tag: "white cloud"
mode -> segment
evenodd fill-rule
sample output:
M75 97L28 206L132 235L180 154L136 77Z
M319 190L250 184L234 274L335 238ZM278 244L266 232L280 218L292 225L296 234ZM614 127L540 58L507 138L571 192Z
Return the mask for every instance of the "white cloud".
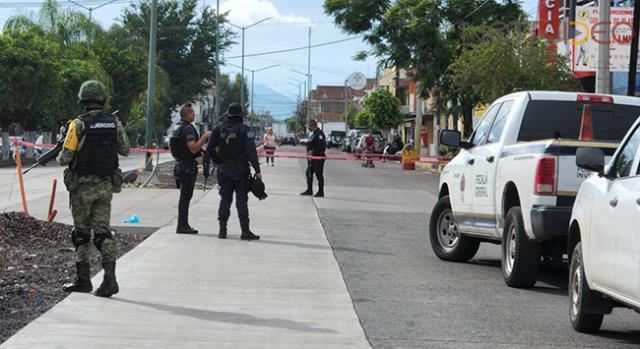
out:
M272 17L267 23L311 23L311 19L303 16L287 15L282 14L276 7L271 0L228 0L220 5L221 12L229 11L229 21L234 24L242 26L245 25L250 25L258 21L267 17Z

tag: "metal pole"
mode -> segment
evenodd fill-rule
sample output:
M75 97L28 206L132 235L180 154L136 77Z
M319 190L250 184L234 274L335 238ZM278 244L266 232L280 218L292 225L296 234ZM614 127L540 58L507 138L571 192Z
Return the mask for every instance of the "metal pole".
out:
M242 53L241 74L241 83L240 87L241 89L240 94L241 92L241 98L240 103L243 109L243 111L245 110L244 99L245 98L244 93L244 65L245 45L245 27L242 27Z
M157 0L153 0L151 11L150 36L149 49L148 76L147 104L146 117L146 147L148 148L152 145L153 129L153 111L155 91L155 72L156 50L157 24ZM150 160L152 160L151 153L147 153L147 159L150 159L146 163L145 170L151 170L152 164Z
M307 87L308 97L307 117L307 121L308 123L310 119L311 97L311 90L312 82L310 64L311 66L311 27L309 27L308 30L308 69L307 73L308 81L308 89Z
M638 46L639 42L638 35L640 28L640 1L636 0L634 3L632 39L630 51L630 58L628 78L628 83L627 96L635 96L636 84L637 63L638 57Z
M219 48L220 34L219 30L220 24L219 22L220 18L220 2L221 1L217 0L216 25L216 78L215 85L216 83L215 98L215 113L214 118L218 119L220 116L220 76L219 53ZM213 119L211 124L213 127Z
M255 117L254 112L254 76L255 70L251 70L251 99L250 103L251 107L251 123L253 126L253 118Z
M610 0L600 0L598 5L599 17L599 21L602 25L604 30L601 30L599 38L600 42L598 52L598 63L596 87L596 93L606 94L610 93L610 79L609 60L610 56L609 47L610 37L611 39L610 30Z

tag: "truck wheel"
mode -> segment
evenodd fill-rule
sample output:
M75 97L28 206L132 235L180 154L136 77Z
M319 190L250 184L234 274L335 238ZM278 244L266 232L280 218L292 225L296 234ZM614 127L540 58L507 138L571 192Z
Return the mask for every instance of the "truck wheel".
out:
M537 280L540 267L541 253L541 244L534 241L530 241L525 232L521 209L520 207L512 207L508 212L505 223L502 241L502 268L504 279L507 285L511 287L524 288L528 288L533 286Z
M473 257L478 250L480 242L477 239L460 234L458 230L458 226L452 211L449 196L443 196L436 204L432 212L430 220L430 240L431 246L435 254L441 259L447 261L462 262L467 261Z
M587 304L591 303L599 298L599 293L590 289L586 280L583 263L581 247L580 241L575 247L572 256L570 265L569 282L570 316L571 324L576 331L584 333L594 333L599 330L603 321L604 315L596 313L585 313L590 309L587 309Z

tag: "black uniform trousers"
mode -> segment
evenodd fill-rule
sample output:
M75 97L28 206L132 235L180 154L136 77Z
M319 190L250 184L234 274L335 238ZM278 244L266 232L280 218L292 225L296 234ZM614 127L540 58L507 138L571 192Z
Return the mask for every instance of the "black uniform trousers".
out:
M179 175L180 187L180 195L178 207L178 227L188 227L189 207L193 195L197 174L190 174L184 173Z
M228 221L230 214L230 209L233 199L234 191L236 195L236 208L242 232L246 232L249 231L249 214L247 201L248 201L247 176L232 176L221 174L218 178L220 188L219 193L221 198L218 213L218 220L225 223Z
M323 192L324 186L324 178L323 173L325 160L309 160L308 165L306 170L307 186L307 191L312 191L313 183L313 177L315 173L317 179L320 192Z

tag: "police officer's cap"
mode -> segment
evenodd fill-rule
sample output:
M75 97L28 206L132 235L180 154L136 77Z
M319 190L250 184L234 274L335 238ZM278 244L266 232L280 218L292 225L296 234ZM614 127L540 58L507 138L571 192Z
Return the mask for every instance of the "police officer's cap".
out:
M241 105L237 103L231 103L228 108L227 113L226 113L228 117L243 117L244 113Z
M265 200L268 196L266 193L266 189L263 181L257 177L253 177L249 179L249 188L251 192L254 196L260 200Z

